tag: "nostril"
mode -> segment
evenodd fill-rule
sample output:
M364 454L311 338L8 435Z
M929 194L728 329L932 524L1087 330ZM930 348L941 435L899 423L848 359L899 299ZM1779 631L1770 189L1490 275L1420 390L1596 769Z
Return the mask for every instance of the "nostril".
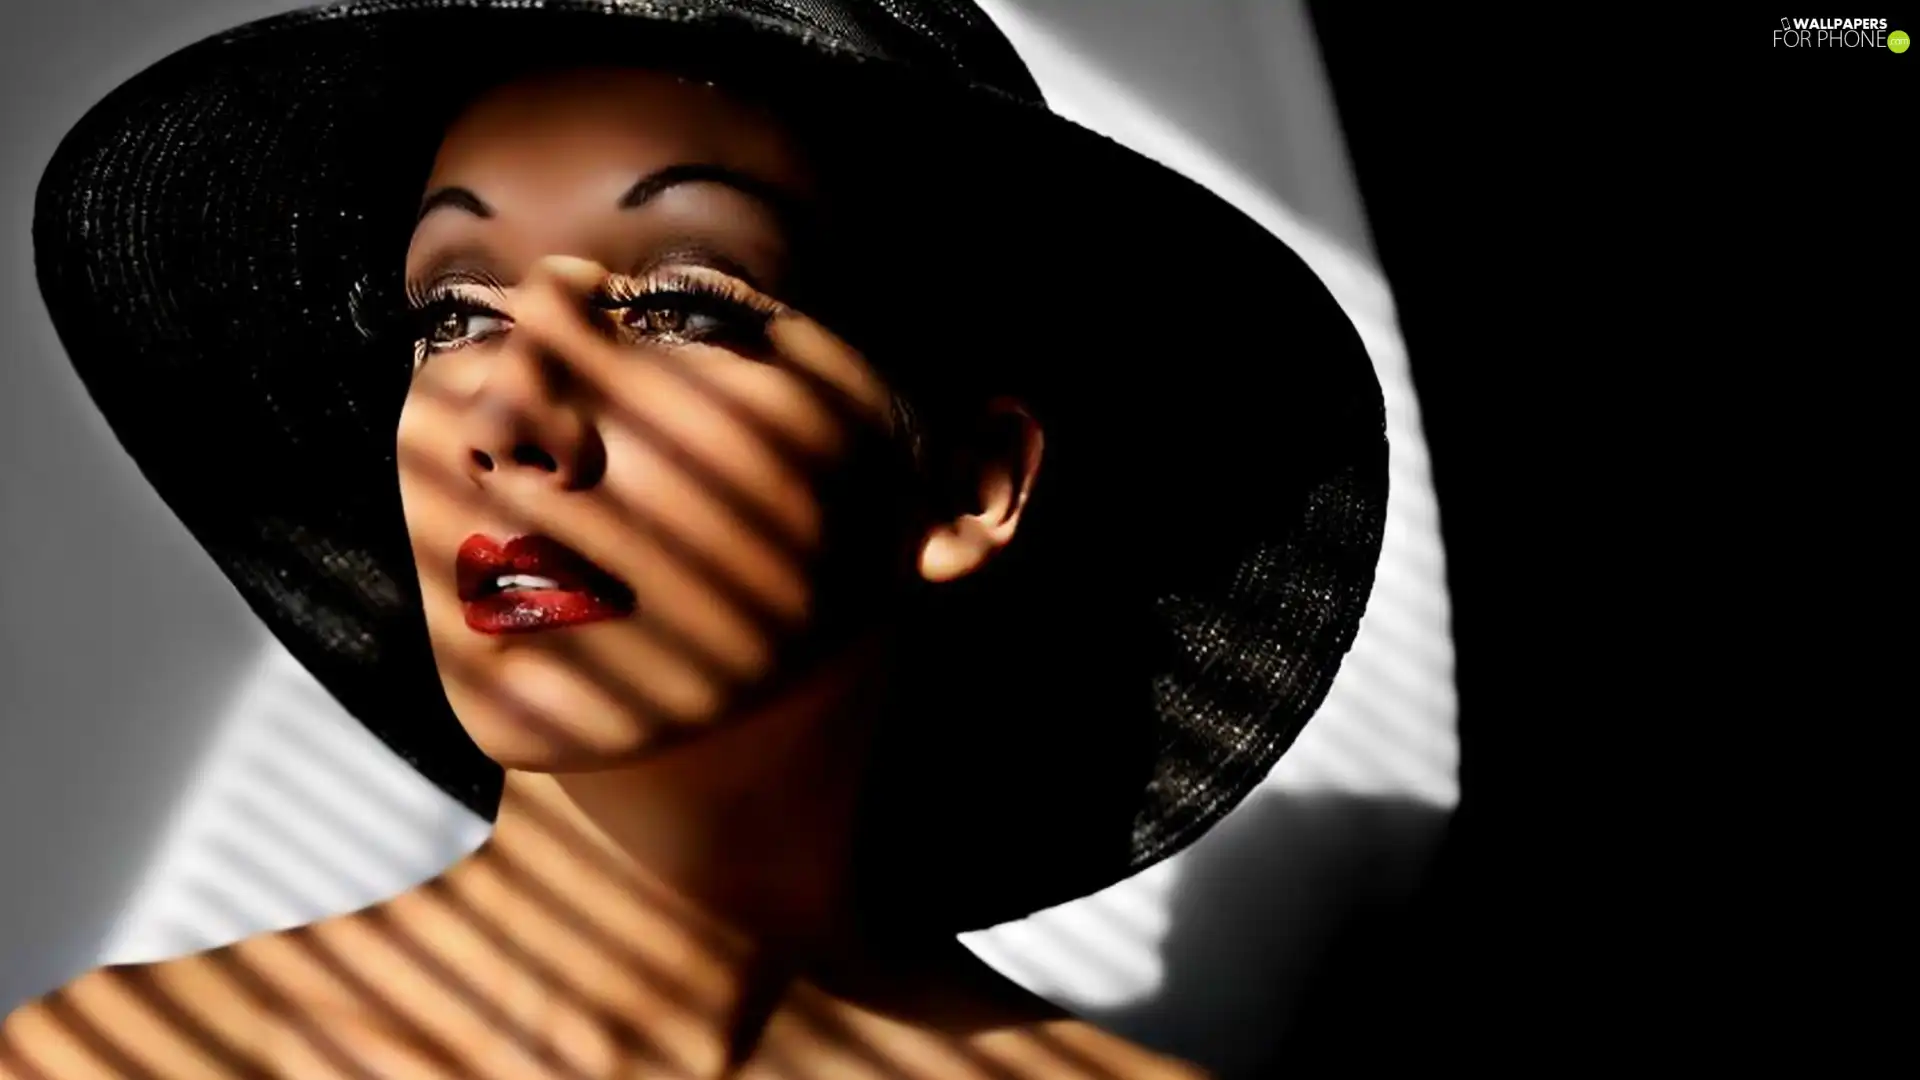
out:
M483 471L492 471L494 467L494 462L488 454L479 450L473 450L470 454L475 465Z
M541 448L527 444L520 444L513 449L512 456L515 463L520 465L537 468L549 472L558 472L558 465L556 459Z

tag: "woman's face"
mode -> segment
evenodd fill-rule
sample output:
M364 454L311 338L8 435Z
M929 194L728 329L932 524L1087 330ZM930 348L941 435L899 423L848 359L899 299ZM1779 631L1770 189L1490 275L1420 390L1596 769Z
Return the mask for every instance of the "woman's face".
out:
M502 88L475 102L447 132L435 163L405 267L422 343L398 435L401 490L434 653L451 705L479 746L504 766L541 770L605 767L643 750L662 736L724 721L742 697L779 671L783 650L804 639L824 599L813 559L836 524L827 491L851 475L866 434L885 427L890 393L860 358L810 322L780 312L795 270L796 221L814 201L803 157L772 120L706 87L652 72L614 71L542 76Z

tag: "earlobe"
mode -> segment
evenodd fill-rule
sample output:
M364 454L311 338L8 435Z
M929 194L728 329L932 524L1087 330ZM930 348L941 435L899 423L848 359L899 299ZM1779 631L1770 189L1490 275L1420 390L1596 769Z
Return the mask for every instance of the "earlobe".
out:
M1044 442L1040 425L1022 404L1011 399L995 399L987 407L976 452L977 465L972 469L973 510L930 526L921 541L917 570L926 581L937 583L955 580L980 569L1011 541L1018 529L1038 473Z
M968 516L938 525L928 531L921 544L918 568L922 578L931 583L952 581L972 573L987 562L999 545L992 541L975 517Z

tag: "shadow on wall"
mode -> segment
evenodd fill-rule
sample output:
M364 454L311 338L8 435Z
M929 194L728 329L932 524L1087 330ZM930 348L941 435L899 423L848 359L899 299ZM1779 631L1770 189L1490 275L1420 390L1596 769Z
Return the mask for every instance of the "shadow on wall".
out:
M1449 812L1411 800L1338 795L1262 793L1189 853L1171 903L1171 927L1161 947L1165 978L1154 994L1128 1006L1088 1016L1122 1035L1212 1068L1222 1080L1268 1078L1300 1065L1333 1066L1374 1063L1382 1047L1328 1045L1328 1033L1368 1032L1366 1012L1376 1000L1383 1011L1375 1039L1392 1041L1404 1030L1391 1013L1408 989L1398 978L1395 950L1406 938L1415 897L1427 879Z
M1353 186L1338 117L1332 105L1308 5L1298 0L991 0L991 6L1015 9L1056 33L1072 52L1111 72L1167 119L1273 193L1288 209L1351 253L1371 253L1372 239L1363 208Z
M240 20L296 6L292 0L6 0L8 32L0 41L0 141L9 151L0 173L0 457L0 546L9 567L0 595L0 858L0 1011L83 968L148 863L180 789L266 638L263 629L119 448L68 366L35 287L30 227L35 185L62 134L106 90L171 48Z
M484 823L419 777L350 717L288 653L276 647L235 709L188 796L151 873L99 958L102 963L145 962L216 947L263 931L292 927L376 903L437 874L477 845L486 832ZM206 898L214 882L224 902L213 904Z

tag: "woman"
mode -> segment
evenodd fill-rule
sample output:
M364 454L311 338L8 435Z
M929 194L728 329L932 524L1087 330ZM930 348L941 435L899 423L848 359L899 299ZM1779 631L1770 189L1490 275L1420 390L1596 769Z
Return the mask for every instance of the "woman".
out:
M1365 606L1385 503L1379 395L1352 331L1291 253L1187 183L1046 113L1018 58L979 13L961 3L480 4L426 1L320 9L254 24L172 57L105 100L68 136L42 184L34 234L43 292L70 356L130 453L274 631L359 718L430 777L496 822L485 845L429 882L364 910L160 964L96 970L8 1019L0 1076L1183 1076L1194 1070L1075 1020L981 966L952 934L1094 890L1185 845L1259 781L1323 696ZM1248 365L1277 368L1279 398L1234 393Z

